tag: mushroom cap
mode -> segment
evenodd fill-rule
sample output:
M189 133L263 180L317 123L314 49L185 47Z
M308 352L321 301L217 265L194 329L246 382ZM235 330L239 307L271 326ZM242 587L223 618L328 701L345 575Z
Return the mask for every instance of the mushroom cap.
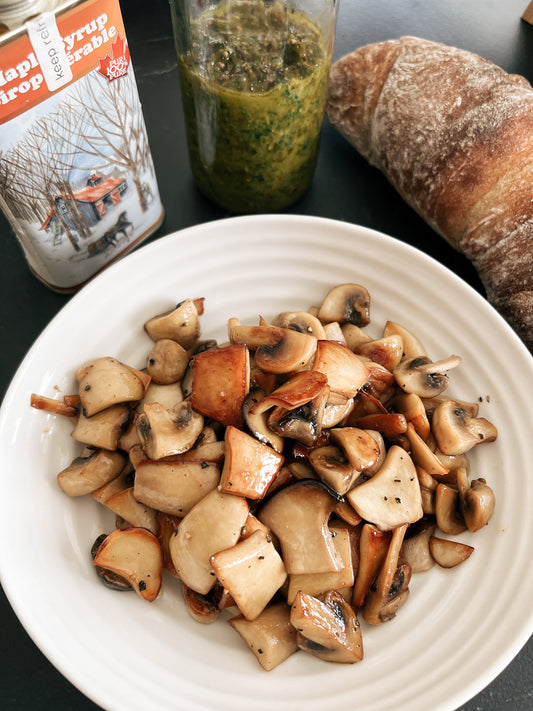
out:
M259 511L258 517L278 538L281 546L283 559L288 573L315 573L336 571L341 569L342 561L334 545L328 523L330 516L337 508L338 502L319 482L312 480L301 480L282 489L273 494Z
M459 402L452 400L446 400L438 405L435 409L432 416L432 432L437 442L439 448L445 455L458 455L466 452L481 443L494 441L497 437L497 428L485 418L473 417L468 410Z
M353 663L363 660L363 645L360 624L352 607L347 603L339 592L332 590L318 597L314 597L303 592L299 591L291 608L291 622L296 629L298 646L303 650L326 661L341 663Z
M414 393L422 397L430 398L439 395L447 387L449 379L445 371L459 365L461 361L460 356L451 356L447 359L433 363L428 356L418 356L402 360L398 366L394 368L393 373L397 383L405 392Z
M375 524L382 530L391 530L403 524L413 523L423 517L422 503L420 487L415 467L410 457L406 451L397 445L393 445L389 450L381 468L367 481L353 488L345 495L362 519Z
M330 290L320 305L318 313L318 319L324 323L332 322L345 323L351 323L357 326L366 326L370 321L370 296L368 290L359 284L351 283L336 286Z
M309 312L300 311L296 312L282 312L273 320L272 325L289 329L313 336L318 339L323 339L326 337L324 327L318 318Z

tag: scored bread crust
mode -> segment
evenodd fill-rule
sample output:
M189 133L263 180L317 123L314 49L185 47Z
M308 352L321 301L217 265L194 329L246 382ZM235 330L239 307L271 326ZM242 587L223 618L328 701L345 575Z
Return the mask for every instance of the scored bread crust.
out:
M414 37L403 37L362 47L334 63L331 70L327 106L327 118L351 144L374 166L383 172L405 201L419 213L432 228L472 261L485 287L488 299L533 351L533 89L524 77L509 74L494 64L468 51Z

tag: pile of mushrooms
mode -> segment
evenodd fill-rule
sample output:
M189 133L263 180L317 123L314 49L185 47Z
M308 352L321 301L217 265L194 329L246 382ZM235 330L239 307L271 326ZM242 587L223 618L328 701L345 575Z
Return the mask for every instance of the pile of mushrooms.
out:
M92 544L92 561L101 580L113 590L132 590L149 603L157 599L163 583L180 586L189 614L200 623L212 623L223 614L266 671L274 668L299 649L329 662L354 663L364 659L360 620L375 626L392 619L408 598L411 577L437 565L450 569L468 559L474 548L456 538L464 531L477 532L489 522L496 502L486 479L471 476L468 451L497 439L496 427L479 414L479 404L446 397L450 371L462 363L456 354L433 362L414 333L389 320L378 339L369 336L370 296L361 284L344 284L331 289L320 305L305 312L282 312L270 323L261 317L255 326L229 318L227 343L200 340L203 299L188 299L143 324L154 345L138 369L107 355L84 364L76 371L78 391L59 400L33 394L31 406L72 419L72 437L84 446L78 457L56 477L61 488L70 497L89 495L115 514L116 528Z

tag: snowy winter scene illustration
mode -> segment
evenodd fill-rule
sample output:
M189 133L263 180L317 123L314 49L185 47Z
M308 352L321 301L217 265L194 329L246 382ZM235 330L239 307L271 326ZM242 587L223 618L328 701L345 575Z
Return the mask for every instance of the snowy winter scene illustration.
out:
M25 251L48 272L51 281L58 287L80 284L155 226L160 219L162 211L153 164L133 71L131 65L127 73L111 81L97 71L93 71L45 101L0 127L0 191L6 212L19 233L24 232Z

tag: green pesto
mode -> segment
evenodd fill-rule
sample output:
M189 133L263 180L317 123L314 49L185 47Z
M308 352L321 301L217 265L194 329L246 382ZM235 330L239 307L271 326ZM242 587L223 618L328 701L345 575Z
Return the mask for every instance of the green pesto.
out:
M213 11L208 11L193 24L191 52L178 56L191 167L199 188L211 199L232 211L242 213L278 210L294 202L306 189L313 175L324 111L330 56L324 47L319 30L306 15L293 10L286 10L281 2L257 0L231 0Z

